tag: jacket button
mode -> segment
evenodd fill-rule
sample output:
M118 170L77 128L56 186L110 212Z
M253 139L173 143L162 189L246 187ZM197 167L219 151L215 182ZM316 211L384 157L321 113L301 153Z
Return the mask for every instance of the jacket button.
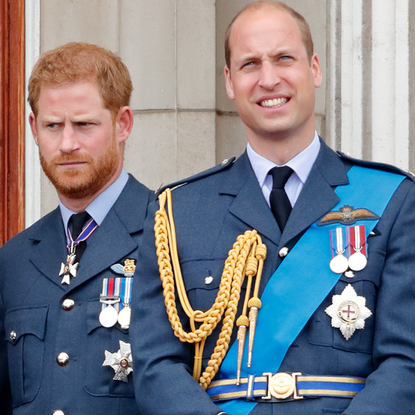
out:
M206 276L204 280L204 281L206 285L210 285L213 281L213 277L209 275L210 276Z
M63 411L61 410L55 410L52 415L65 415Z
M10 332L9 335L9 339L12 341L16 340L17 336L17 334L14 330Z
M67 365L69 361L69 355L67 353L63 352L61 352L57 357L57 363L61 366L63 367Z
M71 299L67 298L69 299L65 299L62 303L62 308L66 311L71 311L75 304L75 301Z
M286 257L289 251L288 247L284 247L280 249L278 255L282 258Z

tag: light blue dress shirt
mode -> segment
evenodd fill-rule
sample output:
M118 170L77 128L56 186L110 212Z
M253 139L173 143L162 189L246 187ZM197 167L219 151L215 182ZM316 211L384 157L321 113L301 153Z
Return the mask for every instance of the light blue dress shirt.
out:
M307 147L284 165L290 167L294 172L288 180L284 188L292 206L294 206L316 159L320 149L320 140L316 131L313 140L308 147ZM260 186L266 200L269 206L269 198L272 187L272 178L268 171L277 166L276 164L260 155L253 150L248 142L247 149L247 154Z
M123 168L118 178L106 189L94 199L86 209L89 214L99 226L101 224L112 207L120 195L126 184L129 177L126 171ZM59 200L59 205L64 226L64 230L68 228L68 222L71 216L76 213L68 208Z

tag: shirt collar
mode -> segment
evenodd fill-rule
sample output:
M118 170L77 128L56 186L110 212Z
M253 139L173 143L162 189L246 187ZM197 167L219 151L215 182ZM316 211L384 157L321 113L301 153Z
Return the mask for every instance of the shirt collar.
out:
M293 169L293 170L303 184L304 184L318 155L320 148L320 142L316 131L312 142L302 151L284 165L288 166ZM247 147L247 154L260 186L262 188L269 172L269 170L278 165L255 152L248 142Z
M86 209L86 210L99 226L101 224L116 201L127 183L129 177L126 171L122 169L121 173L117 179L106 189L95 198ZM75 213L64 205L60 200L59 205L64 226L65 229L67 229L70 217Z

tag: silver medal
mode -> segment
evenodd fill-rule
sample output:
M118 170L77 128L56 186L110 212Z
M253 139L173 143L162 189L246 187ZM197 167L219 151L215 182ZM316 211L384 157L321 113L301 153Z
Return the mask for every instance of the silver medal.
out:
M116 309L111 305L109 305L106 307L100 312L99 317L99 321L102 326L108 328L112 327L117 323L118 317L118 313Z
M354 271L359 271L363 270L366 266L367 264L367 260L366 256L359 251L360 252L356 252L350 256L348 261L350 269Z
M127 305L119 312L118 317L118 322L123 329L128 329L131 321L131 308Z
M361 252L363 248L361 238L361 229L364 233L364 226L356 225L358 226L354 226L354 246L352 246L354 252L349 258L349 266L351 270L356 271L361 271L366 267L367 263L367 257ZM363 243L364 246L364 240Z
M336 256L332 258L329 265L332 272L337 273L335 274L340 274L348 270L349 264L347 258L342 254L337 254Z

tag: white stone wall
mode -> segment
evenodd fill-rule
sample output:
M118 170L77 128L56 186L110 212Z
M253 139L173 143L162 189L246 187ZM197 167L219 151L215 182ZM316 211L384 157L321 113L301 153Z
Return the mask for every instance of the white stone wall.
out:
M130 69L134 86L132 102L135 118L135 124L126 148L125 159L126 169L151 188L185 177L209 167L228 157L241 154L246 145L243 126L225 92L223 72L224 59L223 43L226 27L236 12L250 1L244 0L26 0L29 4L40 2L40 52L71 41L84 41L99 44L119 54ZM325 84L317 92L316 114L318 131L333 148L348 152L355 156L396 164L405 169L415 165L415 153L412 135L415 110L411 102L415 87L414 59L408 55L414 43L414 5L408 0L286 0L287 4L299 11L309 22L324 74ZM42 174L40 202L32 195L27 196L28 224L56 206L57 198L54 190ZM36 54L36 41L29 40L27 46L29 52ZM27 160L38 160L35 152L28 146ZM30 15L27 19L36 27L36 15Z

